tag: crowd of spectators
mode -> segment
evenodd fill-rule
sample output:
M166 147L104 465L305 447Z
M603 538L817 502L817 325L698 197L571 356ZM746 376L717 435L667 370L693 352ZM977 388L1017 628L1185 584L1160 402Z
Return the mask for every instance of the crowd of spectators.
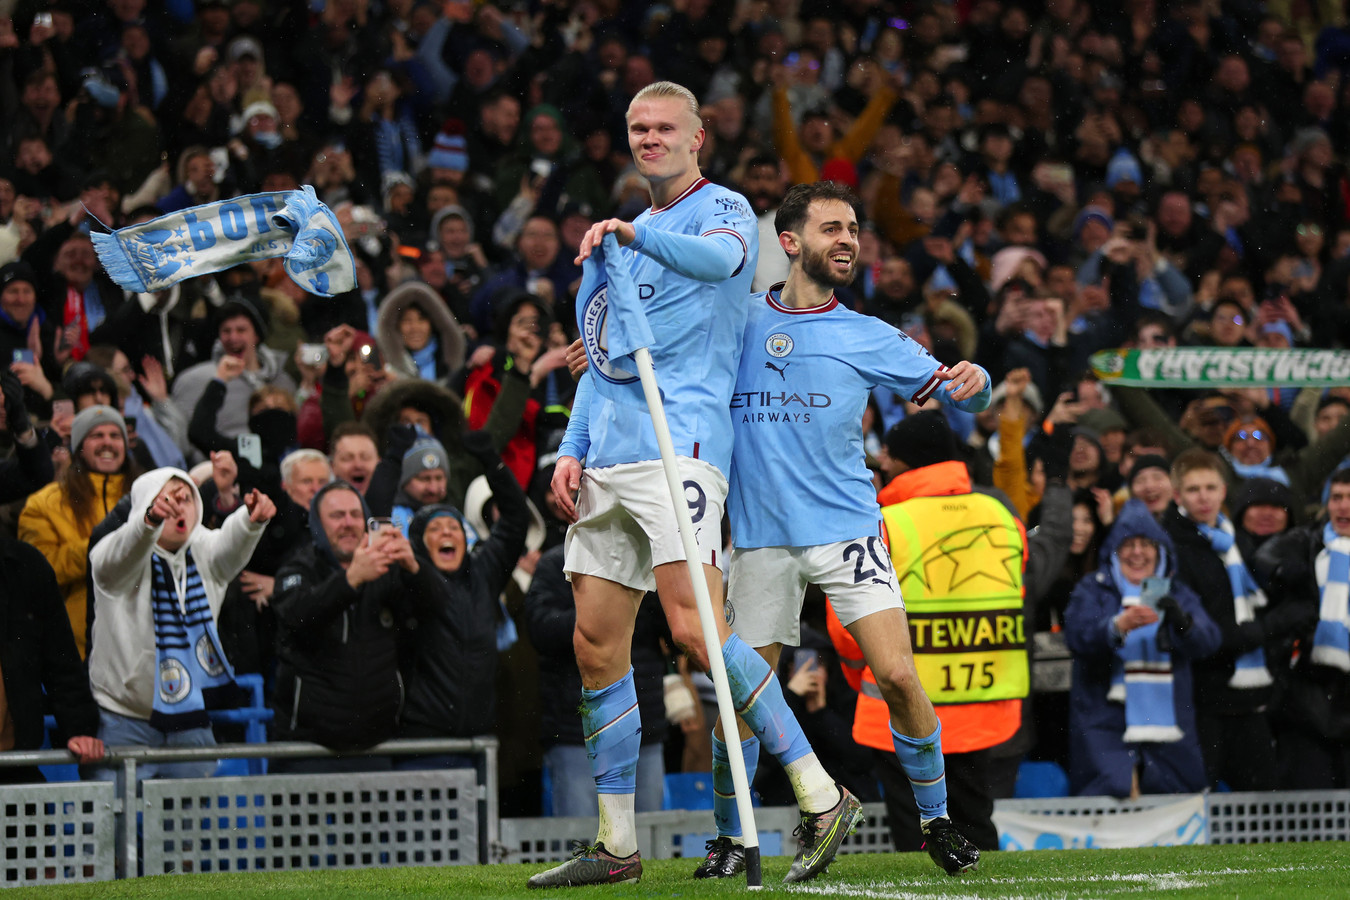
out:
M852 185L863 199L860 275L839 299L906 331L944 361L976 360L992 373L996 404L977 416L947 410L977 483L1000 488L1032 526L1048 479L1074 490L1074 541L1062 571L1027 597L1035 679L1021 737L1033 757L1062 763L1080 792L1350 786L1350 648L1344 640L1350 510L1350 386L1150 391L1102 384L1089 367L1094 351L1119 347L1343 348L1350 344L1350 26L1340 5L1216 0L957 0L685 0L656 4L595 0L0 0L0 441L0 527L42 555L55 576L27 575L31 550L7 541L0 719L0 751L38 741L36 685L60 700L60 730L84 763L97 758L95 735L127 740L119 719L147 719L140 741L176 734L173 630L157 614L177 593L181 633L196 637L200 672L261 672L275 710L272 735L360 748L394 736L471 736L523 717L561 761L578 737L558 687L569 678L568 595L560 574L563 522L547 489L575 385L565 369L580 273L572 252L592 221L641 213L648 195L628 156L624 113L633 94L658 78L686 84L703 102L702 174L743 192L762 223L757 291L786 274L772 219L788 185L825 178ZM339 218L356 259L357 289L330 299L306 294L272 258L139 295L119 289L100 268L89 235L231 196L310 185ZM1172 732L1130 734L1130 664L1167 656ZM907 404L878 391L864 421L871 456ZM787 684L813 714L824 706L829 666ZM499 697L500 659L541 673L539 687ZM674 663L656 626L646 643L648 695ZM19 615L25 604L64 605L69 643L51 609ZM14 621L54 648L37 661ZM209 602L192 606L190 571Z

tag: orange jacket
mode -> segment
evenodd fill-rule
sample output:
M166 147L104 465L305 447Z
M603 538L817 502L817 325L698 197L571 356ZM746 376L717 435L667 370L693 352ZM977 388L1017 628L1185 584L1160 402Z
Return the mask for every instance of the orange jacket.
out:
M970 752L994 746L1012 737L1019 727L1021 716L1021 699L1007 699L961 704L935 704L935 710L942 725L944 751L949 753ZM859 744L883 750L893 749L889 725L889 711L881 696L871 669L865 666L860 648L829 605L827 623L832 642L839 654L845 678L859 693L852 736ZM878 499L884 508L916 497L946 496L972 493L968 472L963 462L950 461L907 471L896 477L879 492ZM1016 525L1021 534L1025 566L1025 534L1019 520ZM931 697L937 686L925 684Z

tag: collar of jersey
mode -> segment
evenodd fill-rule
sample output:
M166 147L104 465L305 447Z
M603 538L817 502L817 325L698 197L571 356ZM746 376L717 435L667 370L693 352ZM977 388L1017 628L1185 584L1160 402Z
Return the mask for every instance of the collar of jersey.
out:
M826 303L814 307L804 308L795 308L785 306L776 299L775 293L780 294L786 282L779 282L771 287L766 294L766 300L771 307L777 311L789 314L811 314L827 312L835 308L838 304L837 298L833 293Z
M652 209L650 214L654 215L669 210L683 200L704 186L712 183L705 178L700 177L672 201L659 209Z

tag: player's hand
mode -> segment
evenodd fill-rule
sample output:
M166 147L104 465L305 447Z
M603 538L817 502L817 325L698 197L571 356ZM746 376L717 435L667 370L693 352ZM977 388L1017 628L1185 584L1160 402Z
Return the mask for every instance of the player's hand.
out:
M984 390L988 381L982 369L968 361L962 360L944 372L939 370L936 377L947 382L946 388L952 401L960 402L970 398Z
M582 340L578 338L568 348L566 361L570 374L574 381L578 381L583 373L587 370L589 363Z
M551 483L551 489L561 511L568 522L577 522L577 516L574 497L580 486L582 468L581 464L576 458L569 456L560 456L556 462L554 474Z
M580 265L586 259L590 257L595 248L599 247L605 235L613 233L622 247L631 243L635 238L635 229L633 225L616 218L610 218L592 225L580 242L578 252L573 264Z

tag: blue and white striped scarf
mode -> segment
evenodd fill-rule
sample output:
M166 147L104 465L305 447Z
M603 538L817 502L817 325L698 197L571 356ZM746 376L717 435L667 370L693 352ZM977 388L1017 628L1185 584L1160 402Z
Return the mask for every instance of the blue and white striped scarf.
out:
M1114 664L1108 700L1124 703L1126 728L1122 739L1128 743L1166 743L1180 741L1184 735L1176 722L1171 657L1169 653L1158 648L1158 631L1167 623L1158 622L1136 628L1125 635ZM1114 582L1121 595L1123 608L1140 604L1140 586L1130 583L1121 573L1117 555L1111 555L1111 569ZM1157 575L1166 570L1161 548Z
M1314 664L1329 666L1344 672L1350 672L1350 536L1339 536L1328 521L1323 530L1324 549L1319 553L1315 565L1320 594L1320 618L1314 635L1311 659Z
M1256 619L1256 610L1266 607L1267 598L1250 572L1236 544L1234 527L1227 517L1220 513L1216 527L1197 522L1196 527L1223 561L1233 597L1235 623L1240 626ZM1236 689L1254 689L1270 686L1274 681L1267 667L1263 648L1259 645L1236 659L1234 673L1227 684Z
M151 554L152 572L151 593L156 649L156 686L150 724L159 731L172 732L210 726L206 710L225 704L235 697L234 672L222 652L216 626L203 584L189 549L184 549L185 564L181 579L175 577L170 562L157 551Z

